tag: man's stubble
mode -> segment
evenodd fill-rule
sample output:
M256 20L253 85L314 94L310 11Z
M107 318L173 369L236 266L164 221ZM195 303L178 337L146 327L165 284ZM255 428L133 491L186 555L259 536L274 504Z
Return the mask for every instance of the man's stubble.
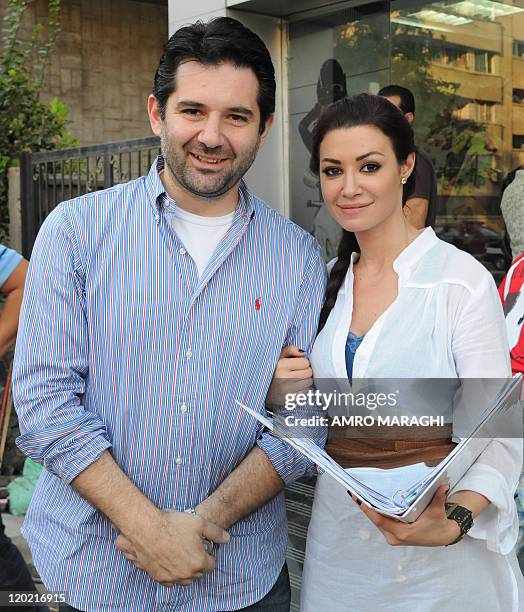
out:
M173 140L169 138L164 124L162 124L160 137L161 141L161 151L166 165L173 179L186 190L197 197L208 199L216 199L221 197L231 190L247 172L255 160L260 144L260 135L253 147L242 157L233 157L233 163L229 169L219 172L200 170L191 167L188 158L188 154L183 147L177 147ZM221 154L225 156L233 155L232 150L219 147L210 149L200 143L197 153L204 155L214 155ZM215 175L215 180L211 181L205 178Z

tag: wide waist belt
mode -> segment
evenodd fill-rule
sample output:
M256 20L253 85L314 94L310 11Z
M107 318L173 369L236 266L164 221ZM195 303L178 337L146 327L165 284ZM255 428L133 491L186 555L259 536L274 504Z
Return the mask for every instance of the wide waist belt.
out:
M429 465L436 465L452 451L456 444L451 441L451 425L443 427L370 427L358 428L354 427L330 429L326 446L326 452L344 468L364 467L393 468L423 462Z

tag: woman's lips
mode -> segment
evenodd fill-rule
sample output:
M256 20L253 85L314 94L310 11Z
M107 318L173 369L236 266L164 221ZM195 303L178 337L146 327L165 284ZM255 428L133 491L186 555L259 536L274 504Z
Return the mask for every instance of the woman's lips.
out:
M355 214L359 211L368 207L373 203L367 203L365 204L359 204L342 206L338 205L337 207L345 214Z

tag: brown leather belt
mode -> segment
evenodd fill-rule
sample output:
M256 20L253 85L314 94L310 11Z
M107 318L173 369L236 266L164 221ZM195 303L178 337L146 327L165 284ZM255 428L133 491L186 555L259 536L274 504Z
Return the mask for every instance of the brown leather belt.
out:
M327 453L344 468L364 467L393 468L423 462L429 465L436 465L452 451L456 444L451 441L451 425L440 427L363 427L333 428L329 430L328 441L325 448Z

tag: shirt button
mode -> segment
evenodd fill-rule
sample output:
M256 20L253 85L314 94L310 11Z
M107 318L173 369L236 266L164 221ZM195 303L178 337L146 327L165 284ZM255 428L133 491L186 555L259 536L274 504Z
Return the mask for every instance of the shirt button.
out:
M186 404L182 404L180 407L180 409L182 413L186 413L188 409L187 405Z
M177 457L176 462L177 465L181 465L182 463L182 459L181 457Z
M370 537L370 531L369 531L365 529L360 529L359 531L359 535L360 539L364 540L368 540Z
M180 255L185 255L187 252L185 248L181 247L178 252L179 252Z
M187 358L190 358L192 356L192 352L191 350L187 350L186 355Z

